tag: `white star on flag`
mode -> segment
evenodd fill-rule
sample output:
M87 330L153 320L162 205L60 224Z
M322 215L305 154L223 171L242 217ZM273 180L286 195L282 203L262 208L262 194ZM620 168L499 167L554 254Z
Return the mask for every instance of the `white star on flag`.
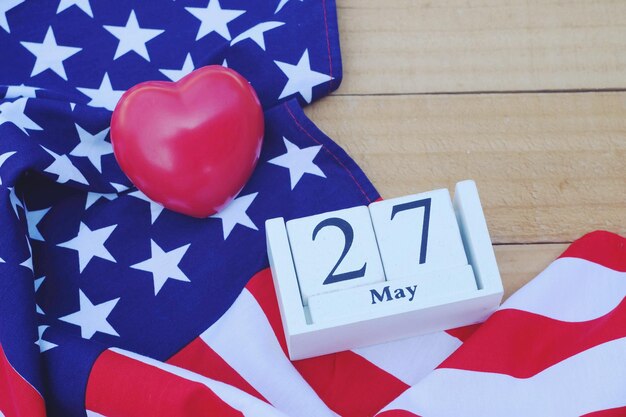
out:
M151 216L151 224L153 224L158 218L164 209L164 206L157 203L152 200L141 191L137 190L128 194L128 195L145 201L149 203L150 210Z
M37 292L41 286L41 285L45 279L45 275L41 277L34 280L34 285L35 293L37 293ZM40 306L37 303L36 306L36 312L40 314L44 315L44 313Z
M25 109L28 99L29 98L24 97L18 99L13 102L7 102L0 104L0 125L7 123L12 123L28 136L30 134L25 130L43 130L42 128L27 116L25 114Z
M17 152L15 151L11 151L3 154L0 154L0 168L1 168L8 158L9 158ZM2 180L0 176L0 185L2 185Z
M17 208L18 207L22 207L23 209L23 205L20 200L15 191L15 187L10 187L9 190L9 197L10 203L17 217L19 218L19 214Z
M274 61L275 63L288 78L288 80L279 97L279 99L298 93L303 97L306 102L310 103L312 99L312 91L313 87L317 86L333 79L331 76L311 70L308 49L306 49L296 65L278 61Z
M47 328L51 327L47 325L40 325L42 326L38 326L38 340L34 343L39 346L40 353L42 353L53 348L58 346L58 345L43 339L43 335Z
M26 0L2 0L0 3L0 27L7 31L6 32L10 33L10 29L8 23L6 15L7 12L12 9L24 2Z
M283 139L287 152L268 161L269 163L289 169L291 188L293 190L305 173L327 178L324 173L313 161L322 147L321 145L312 146L304 148L299 147L283 137Z
M19 265L28 269L32 272L33 270L33 264L32 255L29 255L29 257Z
M94 17L89 1L90 0L61 0L58 6L56 13L57 14L75 5L79 8L85 13L92 18Z
M168 69L160 69L159 71L162 73L172 81L176 82L194 70L194 65L190 53L188 53L184 61L183 66L180 70Z
M171 279L186 282L190 282L189 278L183 273L179 266L178 266L190 246L190 244L166 252L155 242L151 239L151 257L139 263L132 265L131 268L151 273L153 278L154 290L156 296L168 279Z
M32 272L34 272L32 254L32 248L30 242L30 241L27 236L26 241L27 246L29 255L27 259L21 263L19 265L28 269Z
M221 211L209 217L221 219L222 223L224 241L226 240L236 225L239 224L254 230L258 230L257 226L252 221L246 212L258 194L257 192L243 196L237 197L226 207Z
M120 299L118 298L98 304L93 304L81 289L79 291L79 299L80 307L77 312L58 318L62 321L79 326L81 329L81 337L85 339L91 339L96 332L99 332L115 336L120 336L107 320L113 309Z
M42 43L27 42L23 41L19 42L37 58L30 76L32 77L39 74L48 69L50 69L66 81L68 80L63 62L65 60L82 50L82 48L63 46L57 44L52 27L50 26L47 31L44 39Z
M104 245L104 244L118 225L114 225L92 230L85 224L81 222L77 236L68 241L57 244L57 246L70 249L77 251L79 259L79 271L82 273L86 266L88 265L92 258L96 257L113 262L117 262Z
M87 157L94 167L102 174L101 159L104 155L113 154L112 144L104 140L109 131L109 127L100 132L93 135L82 128L77 124L74 124L78 133L80 142L70 153L70 155L80 157Z
M71 180L87 185L89 184L88 182L81 172L72 164L67 155L60 155L42 146L43 149L54 158L54 162L44 169L44 171L58 176L56 182L61 183L65 183Z
M232 46L244 40L249 39L253 40L262 50L266 50L264 34L268 31L284 25L285 22L269 21L258 24L242 33L236 37L231 41L231 46Z
M117 198L117 194L113 193L102 193L88 192L86 199L85 210L88 210L87 209L101 198L104 198L110 201L116 198Z
M34 285L35 291L36 293L45 279L45 276L43 276L34 280Z
M289 0L280 0L280 1L274 13L275 14L277 13L287 4ZM304 0L300 0L301 2Z
M19 265L28 269L32 272L33 272L33 265L32 254L29 254L29 256L26 260L19 264Z
M52 208L47 208L45 209L32 211L26 210L26 218L28 230L28 234L31 239L40 241L44 241L44 239L37 227L37 226L48 212Z
M244 10L222 9L218 0L210 0L208 6L205 8L191 7L185 7L186 10L201 21L200 27L197 34L196 41L213 32L215 32L227 40L231 41L231 36L227 24L246 12Z
M129 52L133 51L148 61L150 61L146 43L164 32L162 29L149 29L140 27L134 10L131 10L126 26L118 26L104 25L103 27L117 38L119 42L115 53L114 60Z
M87 104L92 107L102 107L113 112L117 103L125 91L123 90L113 90L111 82L107 73L105 73L99 88L96 89L76 87L79 91L90 98L92 100Z
M130 188L128 185L111 182L110 184L117 192L121 192L129 189Z
M36 91L40 89L39 87L26 86L24 83L19 85L11 85L7 87L7 91L4 98L16 98L23 97L32 98L36 98Z

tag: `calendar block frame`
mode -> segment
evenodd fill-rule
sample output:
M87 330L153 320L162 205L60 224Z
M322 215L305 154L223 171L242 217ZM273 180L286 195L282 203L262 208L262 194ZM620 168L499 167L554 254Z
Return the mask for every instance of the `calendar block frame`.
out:
M339 317L335 322L317 323L311 322L308 308L303 305L284 218L269 219L265 222L268 254L277 298L290 359L296 360L419 335L482 322L499 307L503 294L503 287L475 182L468 180L456 184L453 205L469 264L473 270L477 286L476 290L443 294L434 294L416 304L402 304L385 310L383 315L372 310L348 317Z

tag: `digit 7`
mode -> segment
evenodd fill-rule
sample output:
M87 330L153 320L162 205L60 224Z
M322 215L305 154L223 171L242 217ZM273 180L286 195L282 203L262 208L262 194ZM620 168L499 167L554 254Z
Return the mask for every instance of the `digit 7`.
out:
M419 264L424 264L426 260L426 256L428 236L431 204L431 198L428 198L420 200L414 201L393 206L391 214L390 220L394 219L395 215L401 212L422 207L424 208L424 214L422 231L420 253Z

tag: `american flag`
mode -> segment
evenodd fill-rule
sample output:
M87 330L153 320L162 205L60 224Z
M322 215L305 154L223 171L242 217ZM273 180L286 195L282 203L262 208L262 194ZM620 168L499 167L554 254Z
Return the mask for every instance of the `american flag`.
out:
M342 76L335 3L331 0L216 0L111 2L107 0L0 0L0 239L0 416L299 416L530 416L626 416L626 239L599 231L579 239L548 269L510 299L485 324L294 362L289 362L265 251L264 220L279 216L291 218L373 202L380 197L358 166L305 116L300 107L337 89ZM210 63L231 66L252 82L265 108L266 136L259 164L249 183L230 206L211 218L200 220L173 213L150 201L127 180L113 158L109 135L110 114L123 91L144 80L177 80L193 69Z

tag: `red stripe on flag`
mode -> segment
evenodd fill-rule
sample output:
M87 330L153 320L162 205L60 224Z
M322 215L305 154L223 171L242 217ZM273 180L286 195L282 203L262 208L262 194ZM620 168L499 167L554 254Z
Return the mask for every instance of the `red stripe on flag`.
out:
M297 370L316 392L323 401L334 411L343 417L356 416L372 416L410 387L408 385L373 364L362 357L350 351L346 351L292 362Z
M450 357L441 364L438 368L451 368L484 372L491 372L504 374L519 378L528 378L561 361L600 344L626 336L626 297L616 308L604 316L586 322L564 322L520 310L508 309L497 311L477 331L472 339L463 345Z
M373 415L410 386L350 350L349 351L291 362L302 376L324 402L335 412L345 417ZM265 269L254 276L246 286L255 299L259 303L283 349L286 353L286 347L282 325L270 270Z
M586 414L580 417L622 417L626 416L626 406L622 407L605 410L598 411Z
M7 417L46 417L45 405L42 397L13 367L9 362L1 344L0 347L0 411Z
M474 324L457 328L446 330L446 333L458 339L462 342L464 342L472 336L476 330L477 330L481 327L482 323L477 323L479 324Z
M605 231L596 231L585 235L571 244L559 258L569 257L578 258L590 261L611 269L622 272L626 272L626 238L620 236L616 234Z
M86 401L86 409L108 416L135 416L168 417L183 416L206 417L212 416L243 417L242 413L232 408L203 384L186 379L163 370L112 351L106 350L97 359L90 374L87 386Z
M183 368L204 376L233 386L263 401L268 401L256 390L235 370L200 338L197 338L166 362L169 364Z
M393 409L395 410L388 410L383 412L376 415L378 417L421 417L416 414L413 413L405 410Z

